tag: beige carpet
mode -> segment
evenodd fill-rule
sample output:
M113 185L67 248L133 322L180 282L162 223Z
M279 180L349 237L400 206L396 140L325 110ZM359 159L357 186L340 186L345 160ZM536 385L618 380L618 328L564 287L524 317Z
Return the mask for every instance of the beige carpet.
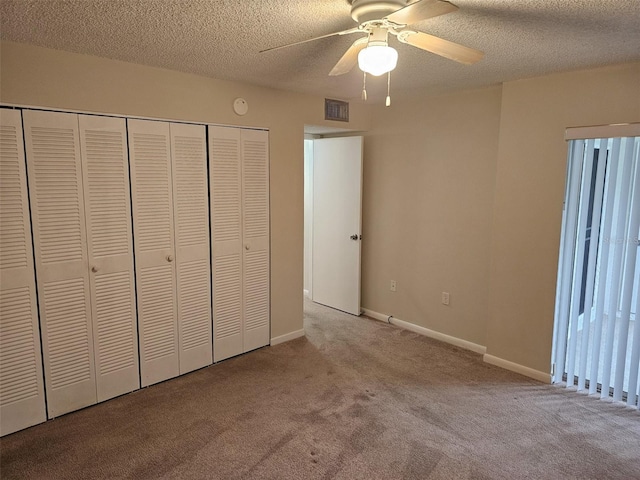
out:
M223 479L246 478L291 479L556 479L561 478L640 479L640 414L634 410L549 386L483 363L479 355L443 344L380 322L354 317L306 302L305 337L274 347L268 347L54 420L1 439L1 479L81 479L110 478L161 479Z

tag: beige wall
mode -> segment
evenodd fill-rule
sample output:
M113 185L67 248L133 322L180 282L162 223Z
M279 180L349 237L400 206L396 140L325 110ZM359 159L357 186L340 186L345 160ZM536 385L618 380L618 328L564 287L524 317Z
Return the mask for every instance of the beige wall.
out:
M434 97L418 97L393 102L392 108L375 108L372 129L365 138L363 273L363 307L487 347L487 354L542 372L549 373L553 327L557 265L567 150L563 135L566 127L640 121L640 63L554 75L506 83L501 87ZM441 291L450 292L450 307L441 304ZM397 293L389 292L390 279L397 280Z
M162 69L2 41L0 56L0 102L4 103L199 122L261 127L270 129L270 149L272 257L271 283L272 338L302 329L303 195L303 124L328 125L323 119L325 99L224 81ZM368 116L359 105L351 105L349 129L368 129ZM242 118L232 112L232 101L239 95L248 101L249 113Z
M543 372L549 373L554 315L556 275L566 168L567 145L563 138L565 127L630 122L640 122L640 63L593 70L569 73L505 83L503 87L491 253L490 306L487 333L487 353Z
M372 130L365 135L364 157L363 230L363 279L362 302L365 308L484 346L488 313L491 230L500 116L501 87L434 97L415 97L397 100L388 108L382 106L375 110ZM450 292L450 306L444 306L441 302L442 291ZM397 292L391 292L389 286L392 279L397 281Z

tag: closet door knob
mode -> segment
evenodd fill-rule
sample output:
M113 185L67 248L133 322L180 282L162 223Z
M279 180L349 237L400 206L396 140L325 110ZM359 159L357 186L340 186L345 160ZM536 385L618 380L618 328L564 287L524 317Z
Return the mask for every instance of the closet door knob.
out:
M91 271L94 273L97 273L98 271L97 265L96 267L95 265L91 267Z
M249 244L245 244L245 250L250 250L250 246Z
M175 258L171 255L167 255L166 258L166 259L168 262L172 262L174 259Z

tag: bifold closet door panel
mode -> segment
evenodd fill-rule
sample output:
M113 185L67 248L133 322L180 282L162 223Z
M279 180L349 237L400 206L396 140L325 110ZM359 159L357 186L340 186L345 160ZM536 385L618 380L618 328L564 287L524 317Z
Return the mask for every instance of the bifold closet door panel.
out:
M78 122L78 116L74 114L25 110L23 114L29 188L35 253L46 392L49 419L97 402L96 389L87 248Z
M213 309L213 335L214 339L213 354L216 362L244 352L243 339L242 284L242 233L241 152L240 129L220 127L209 127L209 161L212 243Z
M0 231L0 435L6 435L46 420L41 352L36 297L36 293L27 187L21 112L17 110L0 109Z
M140 388L134 276L126 121L122 118L79 115L88 251L89 256L91 301L98 401L102 401Z
M244 352L270 344L270 275L269 226L269 154L268 131L242 130L241 134L242 156L242 189L244 258L243 259L243 274Z
M206 135L204 125L170 124L175 228L179 354L180 373L182 374L212 364L211 295L210 266L209 215L206 148Z
M171 172L170 124L166 122L139 120L128 120L128 129L135 252L140 355L141 385L146 386L177 376L179 371L177 312L174 235L173 202Z

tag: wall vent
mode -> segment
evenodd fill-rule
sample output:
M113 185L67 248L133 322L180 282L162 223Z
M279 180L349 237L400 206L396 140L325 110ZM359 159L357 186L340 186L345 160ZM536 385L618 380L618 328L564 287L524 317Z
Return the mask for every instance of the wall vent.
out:
M348 102L325 98L325 120L332 120L345 122L349 122L349 106Z

